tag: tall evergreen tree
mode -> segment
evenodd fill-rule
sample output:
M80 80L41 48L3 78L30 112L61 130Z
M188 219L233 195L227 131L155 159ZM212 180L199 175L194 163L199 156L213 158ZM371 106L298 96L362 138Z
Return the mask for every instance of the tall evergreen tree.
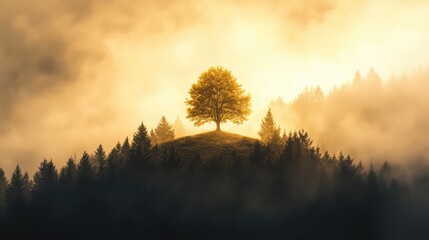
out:
M104 173L106 162L106 153L104 149L100 143L93 156L94 162L93 166L95 167L94 171L95 170L98 176L98 177L102 178L104 177Z
M392 170L390 165L385 161L380 169L379 173L380 179L381 180L387 182L389 182L391 179Z
M120 159L121 144L118 142L116 146L112 149L107 158L106 173L108 178L110 178L114 176L122 166L122 162L120 161L121 157Z
M362 172L364 171L361 163L360 163L356 165L353 160L349 155L346 158L341 151L338 158L336 173L339 178L338 180L341 186L352 186L361 182L364 173Z
M367 191L369 199L372 202L376 201L377 196L378 198L379 192L379 186L376 173L375 172L371 163L370 169L367 176Z
M38 211L37 212L43 222L49 222L53 213L54 203L56 203L58 195L56 194L58 189L58 173L52 160L48 162L46 159L40 164L38 171L34 175L34 185L32 189L33 197L33 206L35 206Z
M7 186L7 181L4 170L1 167L0 169L0 209L3 208L3 207L5 203L5 194Z
M77 168L77 181L78 185L80 188L85 187L85 185L91 184L94 179L95 172L90 162L90 156L86 153L88 152L84 152L81 158Z
M280 142L280 129L281 128L277 127L272 114L271 109L269 109L261 124L261 128L259 132L258 133L261 138L262 143L268 144L271 141L276 141Z
M123 164L128 164L131 158L131 146L129 142L129 138L127 136L121 146L120 153L120 162Z
M17 207L21 207L27 203L28 203L29 199L30 188L31 188L29 180L28 175L27 173L23 174L18 164L12 174L11 180L6 189L5 195L5 199L9 206L13 208Z
M165 117L166 116L163 116L160 121L157 127L154 131L151 131L151 137L152 143L157 144L163 143L164 142L169 141L174 139L175 135L173 127L169 124Z
M32 191L34 186L34 182L30 179L28 172L24 172L23 179L23 181L26 187L25 188L25 192L24 192L27 199L30 200L31 196L31 191Z
M286 140L286 142L283 149L281 153L280 162L280 164L290 170L291 170L296 167L303 154L303 148L297 132L292 132L294 133L290 133Z
M59 182L61 186L69 188L73 188L76 184L77 178L77 167L75 161L72 159L74 158L69 158L69 159L66 164L61 170L59 178Z
M131 148L131 164L135 167L140 167L144 165L148 164L149 158L150 158L150 154L151 142L146 128L142 122L135 134L134 132Z
M54 191L57 186L58 182L58 173L51 159L49 162L45 159L40 165L38 170L35 174L33 180L34 178L34 187L33 189L36 194L50 194Z

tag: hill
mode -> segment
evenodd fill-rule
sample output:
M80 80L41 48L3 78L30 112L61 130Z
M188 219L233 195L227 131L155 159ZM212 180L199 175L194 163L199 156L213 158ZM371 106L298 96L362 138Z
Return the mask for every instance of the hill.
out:
M167 147L174 147L181 160L186 163L198 156L204 162L220 156L234 156L234 154L238 154L241 159L248 159L254 144L257 140L237 134L230 133L222 131L214 131L210 132L194 135L176 139L159 145L161 149Z

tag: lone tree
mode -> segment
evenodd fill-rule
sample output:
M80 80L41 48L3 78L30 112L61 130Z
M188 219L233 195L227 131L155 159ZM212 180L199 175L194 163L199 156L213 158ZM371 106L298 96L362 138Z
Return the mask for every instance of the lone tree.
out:
M229 70L219 66L220 67L211 67L200 75L197 83L194 83L189 91L190 96L191 97L184 102L188 105L187 112L187 118L193 121L195 126L200 126L209 122L215 122L217 126L216 130L220 131L220 124L229 121L235 124L242 124L250 113L250 95L245 93L236 79Z

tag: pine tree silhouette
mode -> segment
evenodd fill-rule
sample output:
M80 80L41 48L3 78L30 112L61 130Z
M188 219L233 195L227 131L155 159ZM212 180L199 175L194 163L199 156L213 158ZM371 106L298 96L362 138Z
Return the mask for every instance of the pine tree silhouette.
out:
M8 185L4 170L1 167L0 169L0 211L5 205L5 194L7 186Z
M151 141L148 135L147 129L146 128L142 122L141 124L138 128L137 132L135 132L133 136L133 140L131 146L131 167L141 168L148 165L150 160L150 155Z
M77 167L77 183L79 188L81 189L85 189L90 186L95 178L95 172L90 162L90 156L86 153L88 152L84 152Z
M31 185L29 181L28 174L26 173L22 174L21 168L17 165L13 173L12 174L11 180L6 189L5 195L5 199L9 206L9 207L14 208L20 208L24 206L28 203L29 199L29 197Z
M38 170L35 174L33 178L34 180L34 184L33 191L37 194L48 195L55 191L56 187L57 187L58 181L59 176L54 164L53 163L51 159L49 162L45 159L40 165Z
M69 159L64 167L61 169L59 178L59 182L62 187L66 187L71 189L75 187L77 182L77 167L75 161L72 159L74 158L69 158Z
M40 164L38 171L33 175L34 183L32 191L33 195L33 205L35 208L37 214L40 218L39 224L41 224L45 227L46 224L50 224L52 219L53 211L57 202L58 195L56 194L58 190L58 173L52 161L52 160L48 162L46 159Z
M107 158L106 172L107 176L109 179L113 179L118 173L121 169L123 166L120 155L121 148L121 144L118 142L114 148L112 149Z
M124 164L128 164L131 159L131 146L129 142L129 138L127 136L121 146L120 155L120 162Z
M96 150L93 157L94 161L93 167L94 165L96 173L97 174L99 178L103 178L105 176L106 158L106 153L104 149L101 144L100 144Z

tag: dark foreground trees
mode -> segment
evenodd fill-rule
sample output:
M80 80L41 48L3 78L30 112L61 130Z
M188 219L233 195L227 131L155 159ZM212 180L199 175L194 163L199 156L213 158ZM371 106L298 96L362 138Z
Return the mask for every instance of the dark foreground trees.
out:
M6 200L4 206L0 205L0 234L3 239L21 238L88 239L142 239L204 239L208 238L225 239L420 239L429 233L424 222L429 216L428 187L429 171L422 169L408 182L395 180L394 168L385 162L378 171L374 166L365 171L362 165L345 154L333 155L320 152L304 130L289 133L279 155L274 161L271 157L268 144L257 142L250 147L247 155L242 152L227 154L220 152L211 159L205 160L199 149L195 149L195 156L183 159L173 144L151 146L143 124L134 135L132 146L126 140L112 149L106 158L103 171L98 171L90 156L85 152L79 160L69 159L59 174L52 161L43 161L33 178L34 185L17 165L9 182L0 176L0 186L7 186L2 198Z

